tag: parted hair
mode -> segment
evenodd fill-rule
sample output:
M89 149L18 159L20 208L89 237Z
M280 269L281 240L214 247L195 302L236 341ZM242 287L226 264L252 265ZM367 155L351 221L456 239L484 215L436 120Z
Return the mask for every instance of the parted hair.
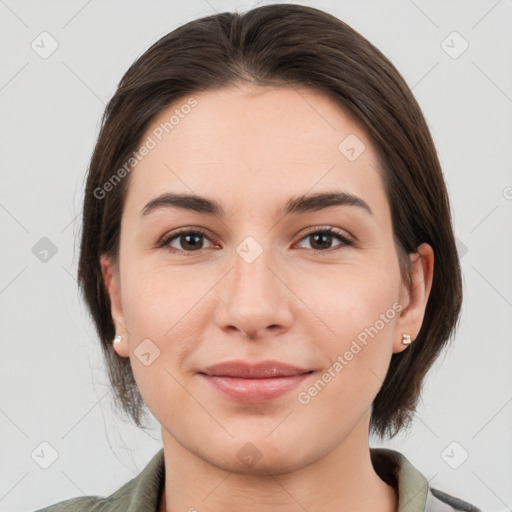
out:
M434 249L435 261L431 290L422 326L416 339L406 350L392 355L388 372L372 405L370 430L379 435L392 437L409 425L414 416L425 376L445 345L453 338L462 304L462 278L452 225L448 194L436 149L422 111L402 76L388 59L363 36L335 16L312 7L290 4L273 4L255 8L244 13L224 12L188 22L162 37L145 51L125 72L103 114L100 130L88 169L84 200L78 274L79 285L99 337L117 404L140 428L147 410L134 378L129 358L119 357L112 347L115 330L108 293L101 273L100 256L107 255L116 265L120 243L120 226L130 173L104 195L97 192L138 148L151 122L162 111L190 94L246 83L265 86L289 86L306 87L322 92L334 100L362 126L376 151L391 212L394 239L403 280L410 285L410 256L425 241Z

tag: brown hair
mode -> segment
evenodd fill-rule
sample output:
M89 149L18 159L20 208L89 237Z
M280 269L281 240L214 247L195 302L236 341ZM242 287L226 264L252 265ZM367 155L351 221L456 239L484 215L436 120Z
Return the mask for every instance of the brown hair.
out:
M117 403L140 427L145 404L138 390L128 358L118 357L112 346L115 328L111 315L109 297L102 278L99 256L106 255L117 263L120 240L120 223L130 175L124 177L106 194L97 192L130 159L155 116L173 103L195 92L205 91L245 82L269 86L304 86L323 92L353 116L365 130L377 152L391 211L394 236L403 280L410 284L409 256L423 241L431 245L435 254L435 266L431 291L421 329L414 343L404 351L392 355L387 375L373 403L370 427L373 432L392 437L410 424L420 395L423 378L455 330L462 302L462 284L460 267L452 228L448 195L434 144L419 105L401 75L387 58L364 37L336 17L315 8L289 4L274 4L253 9L245 13L221 13L189 22L161 38L133 63L121 80L103 115L101 129L89 167L84 202L78 280L101 341Z

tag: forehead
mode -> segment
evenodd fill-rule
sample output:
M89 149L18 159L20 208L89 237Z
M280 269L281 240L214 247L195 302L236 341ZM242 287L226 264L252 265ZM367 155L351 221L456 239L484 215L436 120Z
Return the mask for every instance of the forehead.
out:
M342 188L367 197L382 194L377 157L364 129L330 97L312 89L288 87L237 86L213 91L205 91L181 98L154 118L143 138L143 144L152 147L132 170L127 203L135 203L140 210L147 201L160 192L169 190L230 198L241 205L252 197L269 200L271 196L284 201L291 195L317 189Z

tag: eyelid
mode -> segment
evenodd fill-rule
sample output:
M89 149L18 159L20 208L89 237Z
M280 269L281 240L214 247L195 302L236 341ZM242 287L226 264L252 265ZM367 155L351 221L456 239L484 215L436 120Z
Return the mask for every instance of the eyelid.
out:
M203 235L207 238L213 243L216 243L214 239L213 240L208 231L204 228L197 226L186 226L164 234L156 243L157 248L165 248L170 242L172 240L183 234L192 233L198 233ZM186 252L195 252L193 251L183 251Z
M355 244L355 238L351 234L346 231L341 229L334 226L327 225L315 226L307 230L302 236L300 240L314 233L321 232L327 232L337 236L349 243Z

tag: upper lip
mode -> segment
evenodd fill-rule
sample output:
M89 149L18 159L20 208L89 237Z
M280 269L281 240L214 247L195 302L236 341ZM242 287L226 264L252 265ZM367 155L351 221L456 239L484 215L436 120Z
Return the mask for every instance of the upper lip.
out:
M252 379L257 379L277 377L284 377L302 374L311 372L313 370L297 367L276 361L265 361L253 364L239 360L224 362L207 367L201 370L200 373L212 376L222 376L243 378Z

